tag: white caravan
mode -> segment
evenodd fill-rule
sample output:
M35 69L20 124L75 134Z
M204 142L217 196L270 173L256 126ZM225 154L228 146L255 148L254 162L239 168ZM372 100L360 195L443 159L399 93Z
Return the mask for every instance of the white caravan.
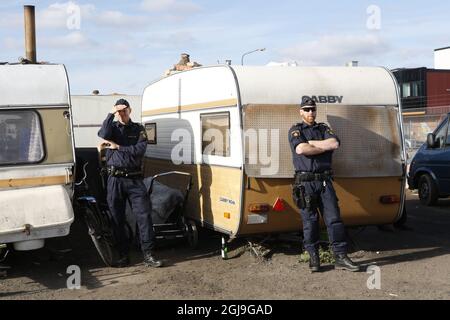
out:
M2 64L0 68L0 238L0 244L12 244L16 250L31 250L43 247L45 238L60 237L68 234L75 215L72 208L74 156L69 85L66 70L63 65L49 64Z
M301 231L301 218L291 196L294 171L291 151L288 141L288 131L293 124L300 122L299 104L303 96L312 97L318 104L318 122L328 123L341 139L341 147L334 155L335 188L340 201L342 217L346 225L378 225L396 223L403 215L405 192L405 151L403 139L402 116L397 83L390 71L384 68L312 67L253 67L213 66L177 73L150 84L144 91L142 102L142 113L149 139L145 167L146 176L173 170L190 172L193 177L193 186L188 203L187 215L197 222L233 237L253 234Z
M129 102L132 109L131 117L133 121L138 122L141 120L141 96L133 95L122 95L114 94L112 95L72 95L71 100L72 106L75 143L75 148L96 148L102 140L97 135L97 134L103 122L117 100L123 98Z

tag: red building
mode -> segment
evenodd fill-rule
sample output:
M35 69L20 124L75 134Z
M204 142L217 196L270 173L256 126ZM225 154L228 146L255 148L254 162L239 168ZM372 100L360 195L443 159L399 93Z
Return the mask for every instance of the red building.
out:
M450 70L443 70L427 69L426 77L427 95L427 108L446 107L450 106Z
M428 114L446 113L450 111L450 70L419 68L412 69L395 69L393 72L400 86L403 108L406 113L409 109L419 109L426 112Z

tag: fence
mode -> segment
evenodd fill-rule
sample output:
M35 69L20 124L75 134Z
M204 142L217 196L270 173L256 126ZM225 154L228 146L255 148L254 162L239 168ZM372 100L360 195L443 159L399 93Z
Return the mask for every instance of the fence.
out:
M408 163L410 162L419 148L426 142L428 133L432 133L447 114L424 114L426 115L408 116L403 116L404 130L405 141L408 157Z

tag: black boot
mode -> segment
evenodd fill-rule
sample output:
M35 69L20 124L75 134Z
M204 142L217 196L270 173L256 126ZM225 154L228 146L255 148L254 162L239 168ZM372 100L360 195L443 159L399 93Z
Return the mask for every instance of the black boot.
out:
M129 266L130 262L128 255L129 254L122 254L124 255L120 255L119 259L116 260L112 265L112 267L119 268L123 268Z
M313 273L321 271L320 270L320 258L318 254L316 253L310 254L309 267L311 272Z
M144 265L147 267L153 267L157 268L163 266L163 265L162 261L156 259L153 255L151 251L148 251L144 253Z
M359 265L355 264L347 255L348 254L339 254L335 255L335 269L347 270L348 271L356 272L360 271L360 269Z

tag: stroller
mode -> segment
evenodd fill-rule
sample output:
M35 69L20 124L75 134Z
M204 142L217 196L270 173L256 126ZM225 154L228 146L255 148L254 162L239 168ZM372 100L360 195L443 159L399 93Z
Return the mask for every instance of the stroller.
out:
M169 239L186 238L191 248L195 248L198 243L198 232L195 221L185 218L185 208L192 185L192 178L191 174L183 172L173 171L155 175L155 176L143 179L149 193L152 206L152 218L156 239ZM161 178L171 176L187 177L187 185L183 192L176 188L172 188L158 181Z
M119 257L116 247L116 242L112 228L112 217L106 201L106 189L107 175L104 169L104 159L101 150L94 148L78 148L77 153L77 173L74 200L74 210L82 215L87 226L89 234L103 262L108 266L113 266ZM195 247L198 242L198 232L195 222L188 220L184 217L185 206L192 183L191 174L180 172L167 172L144 180L151 199L156 202L151 216L155 218L154 228L156 239L186 238L191 247ZM170 188L156 181L158 178L174 174L186 176L190 179L184 195L180 195L181 191ZM127 214L127 222L125 226L125 231L130 242L137 238L133 214ZM165 201L173 201L168 203Z

